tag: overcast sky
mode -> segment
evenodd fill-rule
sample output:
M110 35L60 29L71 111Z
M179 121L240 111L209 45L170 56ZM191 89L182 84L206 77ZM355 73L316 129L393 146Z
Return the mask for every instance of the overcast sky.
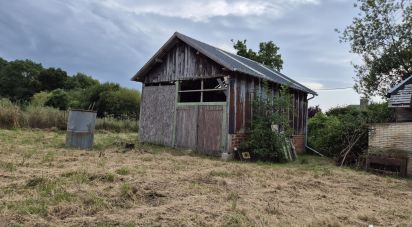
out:
M8 60L28 58L41 63L46 67L61 67L70 73L83 72L92 76L103 82L113 81L125 86L140 89L140 84L129 80L138 70L176 30L177 31L225 50L233 51L230 39L247 39L247 45L256 50L259 42L272 40L279 46L284 62L284 68L282 72L296 80L314 89L319 89L352 87L354 74L351 62L358 62L359 58L349 53L349 46L339 43L335 28L341 29L350 24L357 10L353 8L354 0L274 0L270 1L250 0L198 0L194 1L184 0L71 0L15 0L11 1L0 1L0 56ZM312 100L310 105L319 104L325 110L332 106L359 103L359 96L351 89L330 91L318 90L319 96Z

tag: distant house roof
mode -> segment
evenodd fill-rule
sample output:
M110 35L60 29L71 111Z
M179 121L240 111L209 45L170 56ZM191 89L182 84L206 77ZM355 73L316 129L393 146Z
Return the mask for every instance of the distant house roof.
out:
M401 107L408 108L412 107L412 76L409 76L408 78L402 81L397 85L391 89L389 91L387 95L389 98L389 107Z
M286 85L298 90L315 95L317 95L317 93L294 80L275 70L269 67L257 62L235 54L225 51L192 38L177 32L176 31L173 35L159 50L135 75L131 80L138 81L142 78L155 63L157 58L166 50L175 44L174 40L178 39L190 46L209 58L231 71L236 72L240 72L251 76L260 78L274 82L282 85Z

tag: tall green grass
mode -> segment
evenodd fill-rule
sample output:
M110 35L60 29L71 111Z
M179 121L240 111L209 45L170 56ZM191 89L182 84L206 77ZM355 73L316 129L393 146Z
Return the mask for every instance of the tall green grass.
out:
M6 99L0 99L0 128L16 128L23 127L25 122L23 114L20 107L16 105L13 104L13 103Z
M106 117L104 118L97 118L96 123L96 127L95 125L96 130L105 130L119 132L130 131L137 132L138 130L138 121L137 121L133 119L122 119L122 120L111 117Z
M6 99L0 99L0 128L10 129L17 128L34 128L43 129L56 128L62 130L66 130L67 126L67 122L68 112L49 107L29 105L22 107L13 103ZM119 132L125 132L132 131L137 132L138 128L138 121L131 119L118 119L110 117L98 118L96 121L96 130L103 130Z

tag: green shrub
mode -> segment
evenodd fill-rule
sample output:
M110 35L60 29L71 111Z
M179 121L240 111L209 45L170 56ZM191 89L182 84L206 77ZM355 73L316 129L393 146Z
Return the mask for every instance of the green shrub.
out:
M56 108L60 110L66 110L68 109L69 101L69 97L67 93L64 90L60 89L55 89L57 90L53 90L50 94L50 96L45 105L48 106Z
M284 162L288 160L288 154L285 153L285 148L289 147L289 140L291 136L292 130L289 123L289 118L288 114L291 107L291 99L288 87L282 87L280 96L274 96L269 92L264 94L256 95L253 105L253 111L252 126L247 140L245 145L248 149L252 149L257 159L262 160L280 162ZM272 130L272 125L278 125L279 130L276 131ZM267 81L264 85L265 91L269 91Z
M308 137L309 145L313 147L320 152L325 155L329 157L334 157L336 152L340 152L343 148L343 145L341 139L342 134L341 130L343 123L335 116L328 116L321 112L315 115L314 117L309 120L308 133Z
M34 94L32 98L31 99L31 105L36 106L45 106L46 103L49 99L51 94L49 92L43 91L35 94Z
M386 102L384 103L373 103L368 106L367 111L367 119L368 123L380 123L393 122L394 120L394 113L393 109L388 107L388 103Z
M308 129L308 139L309 145L328 157L334 158L340 163L343 159L343 151L349 147L351 147L350 151L345 159L345 164L355 164L357 161L360 155L364 153L368 146L368 123L380 123L389 122L393 120L392 110L388 108L387 103L381 103L379 104L371 104L365 109L352 106L342 107L337 107L330 110L325 114L320 112L309 120ZM353 143L353 147L349 146ZM359 137L359 140L354 139Z

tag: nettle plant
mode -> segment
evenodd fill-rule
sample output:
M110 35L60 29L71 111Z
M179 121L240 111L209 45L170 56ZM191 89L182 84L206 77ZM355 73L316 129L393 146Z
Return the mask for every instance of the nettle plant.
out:
M288 160L287 155L285 152L285 148L290 147L290 140L292 133L292 129L289 120L289 114L291 110L291 102L292 98L289 92L289 88L286 86L282 86L279 93L272 95L269 88L267 80L263 82L263 92L255 95L255 98L253 104L253 109L252 124L247 141L244 145L250 150L252 150L256 158L260 160L279 162L284 162Z

